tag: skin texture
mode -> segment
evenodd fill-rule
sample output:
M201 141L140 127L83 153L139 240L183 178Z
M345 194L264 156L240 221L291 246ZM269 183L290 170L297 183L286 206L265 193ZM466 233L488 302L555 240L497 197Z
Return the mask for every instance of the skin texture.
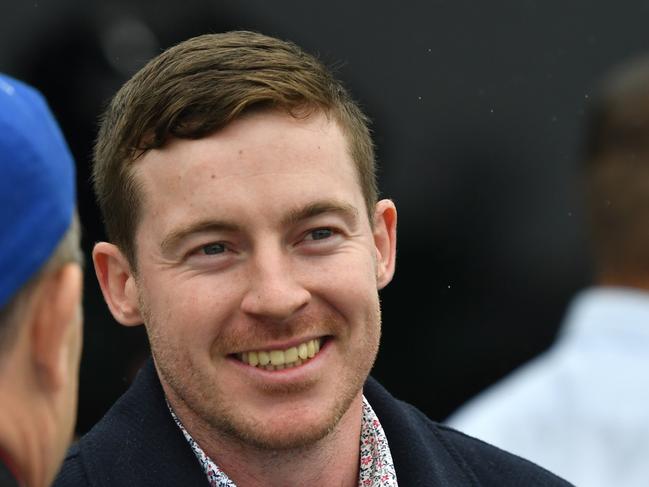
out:
M82 343L82 315L81 308L82 274L80 266L76 264L67 264L60 269L41 276L14 317L18 330L16 338L10 349L4 352L0 365L0 394L2 398L0 420L0 443L13 459L26 485L33 487L45 487L50 485L57 472L72 438L77 409L78 375Z
M279 484L317 479L322 483L327 466L339 466L335 485L357 484L358 447L361 413L361 389L375 359L380 338L380 311L378 291L393 278L396 238L396 210L389 199L378 202L370 222L346 140L338 125L320 112L300 120L281 112L268 111L244 115L223 129L201 140L173 140L162 149L150 151L137 162L137 175L144 193L143 214L136 233L138 268L135 274L117 248L107 243L98 244L93 255L98 276L111 311L125 325L146 324L156 365L169 401L194 438L232 478L253 486L275 476ZM285 349L315 337L325 340L320 354L300 367L270 372L245 365L233 355L250 350Z

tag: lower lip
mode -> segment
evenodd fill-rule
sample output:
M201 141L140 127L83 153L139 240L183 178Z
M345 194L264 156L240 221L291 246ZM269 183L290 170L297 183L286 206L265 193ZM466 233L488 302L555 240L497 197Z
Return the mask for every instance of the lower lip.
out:
M287 380L299 375L310 372L314 368L318 367L320 362L328 355L332 340L331 338L327 338L321 346L320 350L316 355L300 365L272 371L256 366L252 366L230 356L229 361L237 366L248 374L253 374L258 377L263 377L267 379Z

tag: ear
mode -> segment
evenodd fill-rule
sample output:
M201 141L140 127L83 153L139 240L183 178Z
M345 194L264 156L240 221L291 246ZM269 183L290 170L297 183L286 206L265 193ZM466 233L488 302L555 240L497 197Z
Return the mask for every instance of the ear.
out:
M116 245L105 242L100 242L95 245L92 255L95 271L105 300L114 318L124 326L137 326L143 322L139 307L138 297L135 276L126 258Z
M377 257L377 283L378 289L382 289L391 281L395 271L396 255L396 236L397 214L396 208L393 202L387 198L378 202L375 208L373 234Z
M75 263L69 263L54 272L43 274L33 295L30 332L31 338L32 360L36 366L37 374L42 384L50 391L57 391L63 389L71 378L77 375L78 371L82 339L82 310L81 303L83 278L81 267Z

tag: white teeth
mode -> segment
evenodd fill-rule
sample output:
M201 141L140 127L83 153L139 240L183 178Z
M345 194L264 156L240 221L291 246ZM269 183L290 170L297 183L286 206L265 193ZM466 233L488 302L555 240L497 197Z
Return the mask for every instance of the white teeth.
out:
M248 363L253 366L255 366L259 364L259 360L257 352L252 351L254 352L248 352Z
M290 363L295 362L298 358L298 351L296 347L291 347L284 352L285 359L285 363Z
M259 363L261 366L265 366L269 364L270 362L270 357L268 353L264 351L259 351L258 354Z
M320 339L314 339L289 348L285 350L255 351L244 352L237 355L241 361L254 367L258 366L267 370L280 370L300 365L312 358L320 351Z
M283 365L285 362L285 355L283 351L279 350L273 350L271 351L270 352L270 358L271 364L276 366L279 365Z
M299 345L298 350L298 354L300 359L304 360L308 358L308 352L307 350L308 348L306 343L303 343Z

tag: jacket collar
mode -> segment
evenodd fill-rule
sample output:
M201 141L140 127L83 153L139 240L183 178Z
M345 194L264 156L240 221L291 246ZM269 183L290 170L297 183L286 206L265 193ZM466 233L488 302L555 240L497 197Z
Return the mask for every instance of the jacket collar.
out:
M102 420L83 438L70 454L80 454L89 477L96 485L109 487L137 485L143 487L165 485L209 485L198 461L169 412L153 362L150 358L137 375L131 387L115 404ZM449 485L444 481L458 478L458 459L450 453L439 433L438 427L415 408L392 397L377 381L370 377L365 384L364 393L384 428L393 458L400 485Z

